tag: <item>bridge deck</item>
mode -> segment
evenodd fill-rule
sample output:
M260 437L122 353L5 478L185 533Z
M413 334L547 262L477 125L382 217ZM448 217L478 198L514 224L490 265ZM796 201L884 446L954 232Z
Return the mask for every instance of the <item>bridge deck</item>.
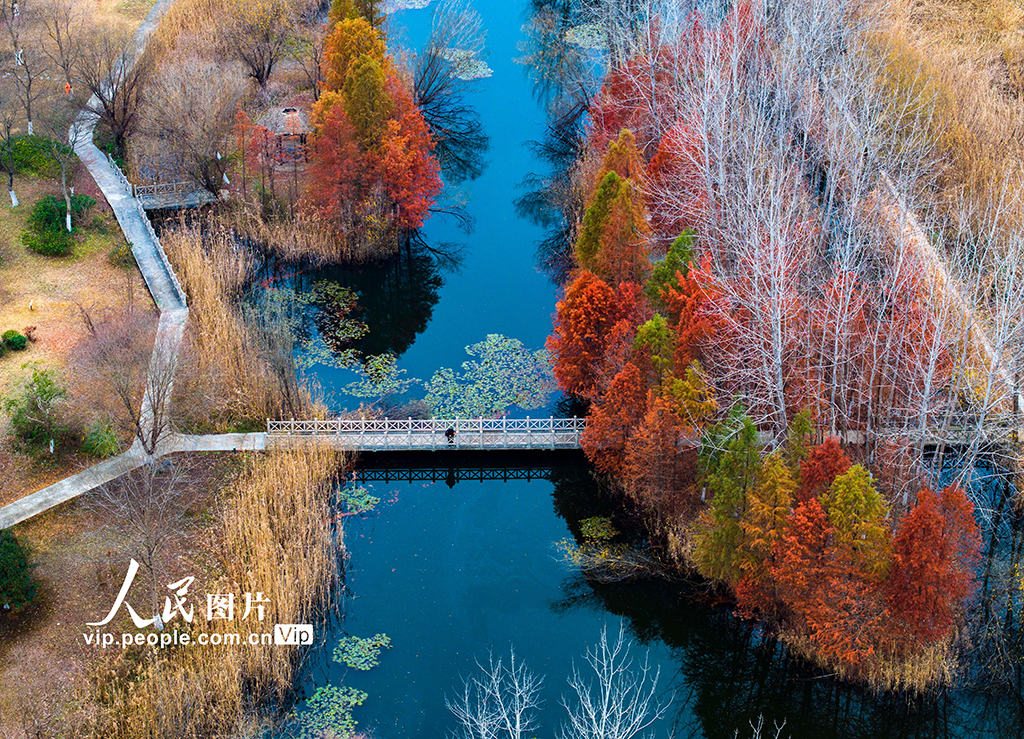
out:
M217 198L204 189L190 192L170 192L154 194L137 194L137 198L144 210L192 208L203 205L217 202Z
M579 449L581 436L586 424L585 419L505 419L475 419L384 420L340 419L320 421L267 421L268 443L277 437L315 437L355 451L422 450L456 450L479 449L502 450L533 449ZM445 434L450 430L454 432L450 441Z

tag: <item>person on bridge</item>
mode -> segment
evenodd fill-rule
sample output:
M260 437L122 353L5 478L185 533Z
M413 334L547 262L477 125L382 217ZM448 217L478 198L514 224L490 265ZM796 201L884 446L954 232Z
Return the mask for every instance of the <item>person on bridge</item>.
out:
M454 445L455 432L455 428L450 426L444 433L449 445Z

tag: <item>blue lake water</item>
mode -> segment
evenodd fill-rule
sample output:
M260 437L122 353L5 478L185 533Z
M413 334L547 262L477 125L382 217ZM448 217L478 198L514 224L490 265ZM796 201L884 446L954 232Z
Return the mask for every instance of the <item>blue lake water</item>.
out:
M327 640L328 652L342 635L388 634L393 644L373 670L363 673L324 660L311 671L306 693L329 682L365 690L370 698L354 713L361 729L380 739L442 737L457 727L444 702L490 653L506 657L510 646L535 671L544 675L542 727L530 736L556 737L564 713L559 705L570 670L605 627L614 633L621 625L661 671L659 696L672 703L656 734L717 739L750 736L750 721L787 721L783 736L811 739L926 737L1023 737L1020 696L984 696L964 691L916 701L903 696L872 696L809 669L771 640L686 583L655 581L600 585L568 569L557 558L555 542L578 533L579 519L608 512L581 462L576 475L556 474L555 480L373 484L370 490L383 501L374 514L346 519L346 542L350 557L344 618ZM477 0L487 30L488 62L494 73L468 99L479 111L491 142L485 174L462 186L477 229L467 236L439 218L428 221L423 235L428 242L461 241L466 247L459 271L438 271L427 260L403 258L386 265L329 270L314 275L356 288L372 331L362 347L368 354L394 350L410 376L427 380L439 366L456 367L467 358L463 348L494 332L520 339L529 348L540 348L550 330L557 289L536 264L535 245L543 230L516 215L513 204L525 175L542 168L524 143L542 138L546 119L523 68L513 62L530 3ZM393 36L416 46L427 36L431 8L395 14ZM352 372L320 367L314 371L327 390L338 390L353 377ZM390 462L366 459L371 466Z

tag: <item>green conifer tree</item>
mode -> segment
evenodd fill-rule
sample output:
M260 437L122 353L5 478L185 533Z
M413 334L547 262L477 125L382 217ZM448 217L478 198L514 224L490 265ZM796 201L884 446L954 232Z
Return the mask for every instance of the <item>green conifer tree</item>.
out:
M369 55L362 55L354 63L344 85L345 111L356 132L356 137L364 150L375 147L381 140L394 105L386 90L384 72L378 60Z

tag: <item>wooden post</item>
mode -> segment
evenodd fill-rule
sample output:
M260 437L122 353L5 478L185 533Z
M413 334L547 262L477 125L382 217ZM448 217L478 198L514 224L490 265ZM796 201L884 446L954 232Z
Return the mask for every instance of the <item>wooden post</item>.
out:
M549 419L550 443L550 448L555 450L555 439L554 420L552 415Z
M526 429L527 449L533 449L532 438L532 432L530 426L530 418L528 415L526 418Z
M412 419L410 415L407 420L408 421L407 442L407 447L411 449L412 447Z

